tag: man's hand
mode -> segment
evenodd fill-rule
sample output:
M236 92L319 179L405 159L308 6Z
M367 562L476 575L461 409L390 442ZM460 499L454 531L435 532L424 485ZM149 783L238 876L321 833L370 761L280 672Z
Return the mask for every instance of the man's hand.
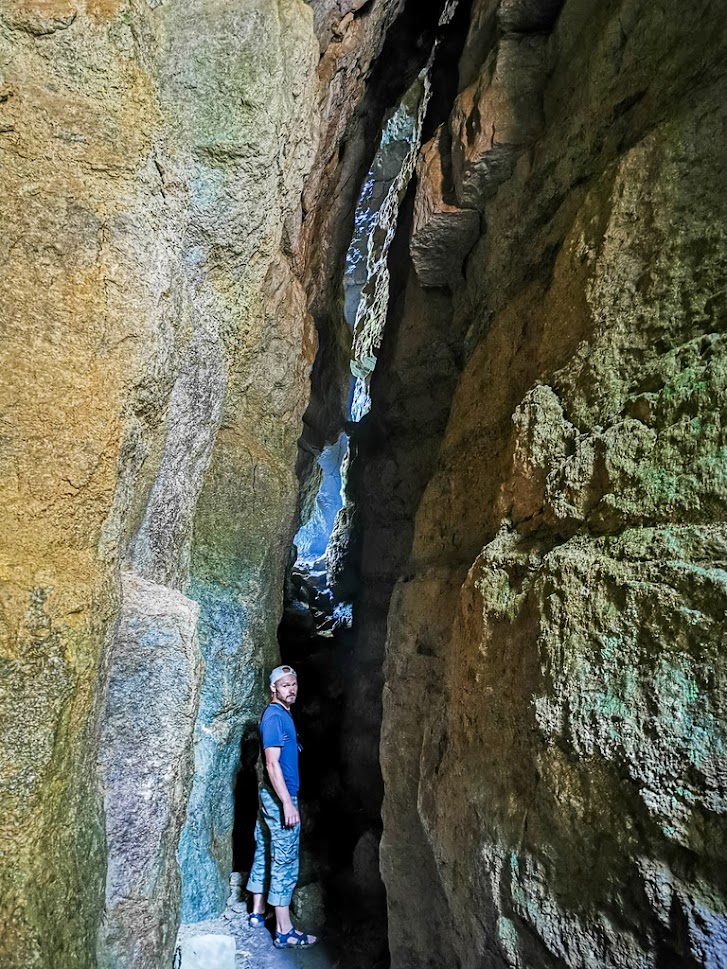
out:
M285 827L290 828L294 827L300 823L300 815L292 800L290 800L283 803L284 823Z

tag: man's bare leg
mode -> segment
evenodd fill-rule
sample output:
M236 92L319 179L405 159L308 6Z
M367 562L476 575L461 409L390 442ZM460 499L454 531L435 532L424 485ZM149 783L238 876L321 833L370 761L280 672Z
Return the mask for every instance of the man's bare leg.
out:
M291 919L289 906L275 906L276 926L277 933L286 934L290 932L293 928ZM308 934L309 944L313 944L316 940L315 936ZM295 943L289 943L291 948L295 947Z
M265 915L265 909L264 894L255 894L255 892L252 896L253 903L252 906L252 913L254 914Z
M292 927L292 923L290 915L290 910L289 906L275 906L276 926L277 932L285 934L291 931Z

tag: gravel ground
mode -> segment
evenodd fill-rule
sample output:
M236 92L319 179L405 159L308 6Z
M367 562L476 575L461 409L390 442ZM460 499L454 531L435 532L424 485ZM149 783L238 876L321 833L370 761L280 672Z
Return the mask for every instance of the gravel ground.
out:
M344 963L332 955L324 939L312 948L298 951L277 949L273 946L270 921L265 928L251 928L248 924L247 909L243 903L234 903L226 909L222 919L180 926L179 939L194 935L223 934L234 936L236 943L236 969L346 969Z

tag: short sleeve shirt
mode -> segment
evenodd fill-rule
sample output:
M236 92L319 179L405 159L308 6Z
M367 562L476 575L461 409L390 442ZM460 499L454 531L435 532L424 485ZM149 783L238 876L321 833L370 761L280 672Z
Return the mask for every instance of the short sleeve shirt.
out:
M296 730L292 715L279 704L271 703L266 708L261 719L260 730L263 749L271 747L281 747L280 764L286 786L291 797L297 795L300 788L298 762L298 748Z

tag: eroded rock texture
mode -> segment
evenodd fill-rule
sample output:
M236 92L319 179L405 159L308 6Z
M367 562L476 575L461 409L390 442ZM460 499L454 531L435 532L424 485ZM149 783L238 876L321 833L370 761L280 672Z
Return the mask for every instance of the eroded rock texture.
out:
M123 609L114 636L112 660L103 708L100 762L108 854L104 918L100 946L101 954L112 953L123 966L132 952L135 964L151 964L173 944L176 924L168 915L175 910L180 891L180 875L175 860L180 824L187 806L188 788L186 781L191 772L195 720L202 668L196 636L198 605L177 592L127 574L122 577Z
M261 668L277 657L275 631L297 500L296 445L316 343L304 294L287 255L301 219L301 193L318 145L318 53L310 8L297 0L255 0L250 4L59 3L9 3L3 8L2 39L7 82L2 91L4 302L3 375L3 730L7 760L3 770L2 965L86 966L99 965L168 966L181 902L176 850L186 818L180 861L186 909L222 907L231 859L232 789L244 719L255 716L263 697ZM196 736L196 779L192 785L192 730Z
M465 283L453 281L454 319L468 326L463 365L436 470L419 504L412 555L396 588L389 616L382 749L385 789L382 863L388 895L394 967L646 968L727 966L725 606L727 591L727 491L724 413L727 374L725 276L725 19L714 4L701 3L687 26L678 9L642 2L566 3L474 3L471 33L461 63L461 90L450 117L452 193L460 208L481 211L486 231L467 259ZM436 283L412 254L424 285Z
M394 967L721 969L727 964L724 644L727 574L725 397L726 23L718 4L699 0L688 9L644 0L474 0L452 111L422 153L408 260L399 237L390 260L396 296L373 385L372 409L357 434L360 579L344 746L359 772L350 781L370 822L353 862L371 889L380 785L376 761L382 645L388 628L382 757L386 790L381 862L388 893ZM240 738L263 702L263 669L275 660L284 570L298 516L297 439L305 422L300 474L309 501L316 455L346 421L348 359L340 280L358 192L383 118L427 59L442 3L395 0L187 0L6 0L0 4L3 311L0 554L0 713L4 755L0 780L0 962L7 968L168 967L177 921L217 915L225 903Z
M224 904L231 857L232 793L243 729L256 719L265 695L262 670L276 659L283 576L298 515L297 446L319 331L323 350L309 418L308 458L342 422L347 382L340 277L361 177L373 154L382 116L409 84L425 59L441 3L406 4L401 0L304 4L301 0L194 0L184 4L133 0L10 0L0 6L3 83L0 94L3 183L3 470L1 590L4 755L0 812L3 846L0 960L9 967L166 966L180 910L190 920L218 914Z

